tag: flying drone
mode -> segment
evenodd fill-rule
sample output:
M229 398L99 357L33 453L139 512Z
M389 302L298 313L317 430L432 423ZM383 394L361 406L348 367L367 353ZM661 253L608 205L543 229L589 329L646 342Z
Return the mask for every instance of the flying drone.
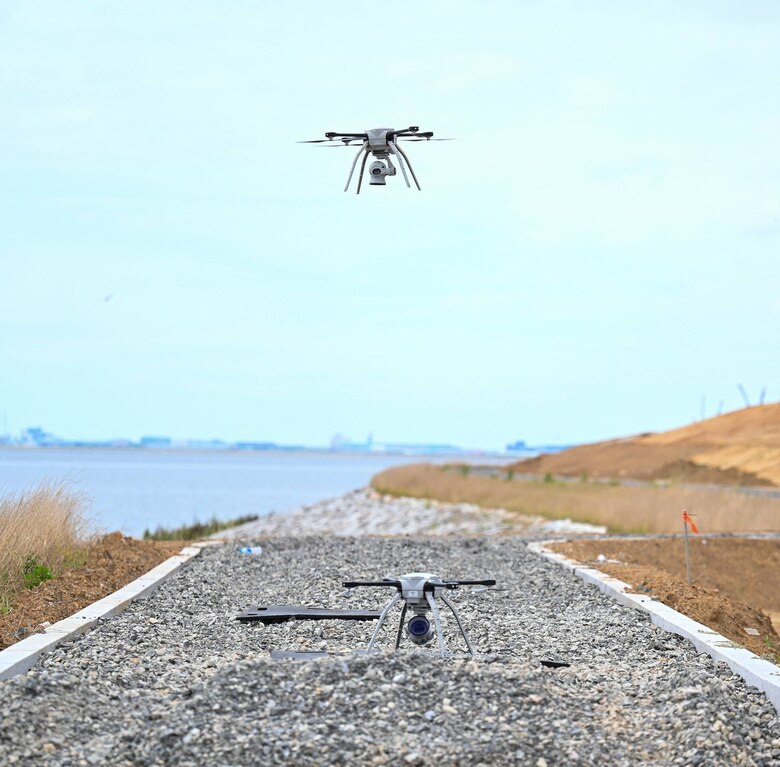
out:
M241 622L261 621L265 624L277 623L293 619L306 619L313 620L336 619L363 621L379 619L367 647L368 654L373 651L383 625L392 608L400 601L404 602L396 637L395 649L399 649L404 627L404 621L408 611L414 613L406 625L406 633L411 642L419 646L429 643L435 636L438 641L439 654L443 657L447 655L439 609L436 599L440 598L452 613L470 654L475 654L456 609L443 592L467 585L494 586L496 580L445 580L431 573L409 573L404 575L388 577L380 581L346 581L343 586L350 589L357 587L393 587L396 592L381 612L361 610L336 610L300 607L285 605L250 608L236 617ZM433 627L427 615L429 611L433 616Z
M391 159L391 155L395 156L403 174L407 187L411 188L405 165L407 165L418 190L422 190L407 155L398 143L400 141L446 141L452 139L433 139L433 132L420 132L418 125L400 130L389 128L377 128L358 133L325 132L325 139L297 142L319 144L330 147L360 146L352 164L344 191L348 191L358 160L363 156L358 180L356 194L360 193L365 168L368 157L372 154L376 159L369 165L369 185L386 185L386 176L395 176L397 171Z

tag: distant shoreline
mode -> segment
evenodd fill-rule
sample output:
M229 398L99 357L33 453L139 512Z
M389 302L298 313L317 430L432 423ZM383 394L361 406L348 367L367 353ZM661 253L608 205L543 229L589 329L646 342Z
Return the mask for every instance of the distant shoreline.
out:
M303 455L384 458L388 457L451 460L467 459L479 461L483 460L516 461L520 458L516 454L482 451L452 453L354 450L335 450L328 448L302 447L286 448L281 446L267 449L245 449L229 447L224 448L179 446L161 447L90 445L0 445L0 452L4 451L26 453L49 452L89 452L155 455L210 454L235 456L244 455L251 456L274 455Z

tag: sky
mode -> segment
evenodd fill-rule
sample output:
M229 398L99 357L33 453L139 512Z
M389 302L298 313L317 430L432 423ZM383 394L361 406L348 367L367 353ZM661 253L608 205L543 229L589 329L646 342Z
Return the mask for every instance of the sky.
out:
M335 434L388 441L445 442L493 450L520 438L530 443L581 442L672 427L741 406L740 383L754 402L765 385L769 402L780 398L780 4L773 2L433 2L379 6L341 2L145 2L0 0L0 408L11 434L36 424L62 436L100 439L150 434L323 445ZM423 191L407 189L400 176L356 194L342 192L354 150L294 143L326 132L412 125L456 141L406 144Z

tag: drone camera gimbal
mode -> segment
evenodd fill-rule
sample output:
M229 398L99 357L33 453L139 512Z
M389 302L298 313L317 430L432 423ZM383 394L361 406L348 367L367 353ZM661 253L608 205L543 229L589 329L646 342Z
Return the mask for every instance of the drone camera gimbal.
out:
M371 185L386 185L385 176L394 176L396 173L396 168L392 164L388 156L384 162L380 160L373 161L369 167L370 178L369 183Z

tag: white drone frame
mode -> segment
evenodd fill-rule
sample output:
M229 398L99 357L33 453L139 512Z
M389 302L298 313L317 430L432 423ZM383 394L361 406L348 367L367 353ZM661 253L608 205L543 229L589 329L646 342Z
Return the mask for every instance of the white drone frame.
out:
M343 582L344 587L368 586L393 587L397 591L381 612L378 623L373 632L366 651L368 654L373 651L383 625L391 609L400 601L404 602L396 637L395 649L399 649L407 610L411 609L415 616L424 617L429 610L433 616L440 657L447 656L439 610L436 599L440 598L452 613L469 652L473 657L475 653L454 605L445 596L444 591L457 589L461 585L493 586L496 582L492 579L480 580L444 580L438 576L430 573L408 573L401 576L389 577L377 582ZM433 630L423 636L413 636L409 623L407 633L412 642L419 645L425 644L433 638Z
M356 195L360 193L366 164L369 154L378 159L372 166L370 185L385 185L385 176L395 176L397 172L390 155L395 156L407 186L411 188L406 168L407 164L417 189L422 190L407 154L397 143L399 139L415 141L430 141L434 132L420 132L417 125L405 129L379 128L367 130L363 133L349 133L325 132L325 139L320 139L298 143L322 143L331 146L355 146L360 142L360 147L353 161L344 190L348 191L358 160L362 159L357 185ZM438 141L447 139L432 139Z

